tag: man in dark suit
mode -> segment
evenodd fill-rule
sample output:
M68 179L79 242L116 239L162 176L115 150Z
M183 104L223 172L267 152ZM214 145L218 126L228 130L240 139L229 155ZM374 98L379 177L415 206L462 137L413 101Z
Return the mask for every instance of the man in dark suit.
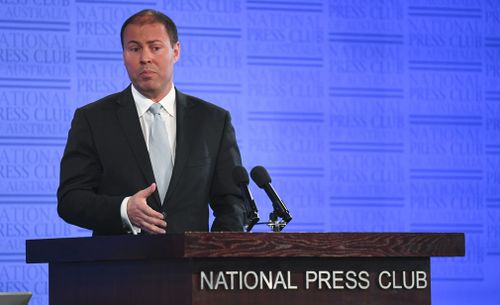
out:
M240 190L234 183L231 176L234 167L242 164L229 113L223 109L194 97L182 93L173 86L173 67L180 55L180 46L175 25L170 18L155 10L144 10L130 17L124 24L121 31L124 63L132 84L123 91L106 97L76 110L61 163L60 185L58 191L58 213L63 219L72 224L93 230L95 235L147 232L158 233L208 230L208 203L212 207L215 216L212 231L243 231L244 211ZM153 126L160 126L166 131L160 161L174 168L160 173L151 152L156 145L152 140L157 133ZM159 113L152 113L153 104L160 104ZM163 179L168 182L163 188Z

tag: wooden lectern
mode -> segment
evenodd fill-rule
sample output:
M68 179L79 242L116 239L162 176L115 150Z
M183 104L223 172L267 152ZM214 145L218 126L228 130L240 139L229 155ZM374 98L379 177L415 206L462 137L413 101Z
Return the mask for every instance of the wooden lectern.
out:
M87 305L113 304L126 305L173 304L219 305L230 304L247 305L273 304L294 305L298 304L407 305L415 304L422 305L431 303L430 256L464 256L465 250L464 234L460 233L238 233L212 233L188 232L183 234L124 236L113 236L36 240L27 240L26 254L28 263L49 263L49 300L51 305Z

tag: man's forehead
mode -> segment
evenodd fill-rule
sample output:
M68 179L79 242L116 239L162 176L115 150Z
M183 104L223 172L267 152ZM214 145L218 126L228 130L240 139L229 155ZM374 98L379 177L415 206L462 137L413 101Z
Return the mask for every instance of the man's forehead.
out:
M165 40L169 41L169 36L164 25L160 23L147 23L145 24L130 24L125 28L124 35L124 39L127 44L130 41L140 41L144 43L149 43L155 41L165 41ZM156 28L156 30L152 30L152 28Z

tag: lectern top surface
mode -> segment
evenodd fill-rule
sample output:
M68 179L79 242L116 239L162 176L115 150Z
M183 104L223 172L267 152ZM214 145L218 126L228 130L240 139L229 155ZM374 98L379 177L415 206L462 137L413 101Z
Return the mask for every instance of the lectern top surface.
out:
M215 258L238 258L261 257L272 258L295 257L319 257L323 258L344 257L420 257L443 256L463 256L465 252L464 233L458 233L283 233L191 232L180 234L130 236L104 236L81 238L71 238L40 240L27 240L26 253L27 263L126 260L159 259L177 258L182 259Z
M0 305L27 305L32 296L32 292L0 292Z

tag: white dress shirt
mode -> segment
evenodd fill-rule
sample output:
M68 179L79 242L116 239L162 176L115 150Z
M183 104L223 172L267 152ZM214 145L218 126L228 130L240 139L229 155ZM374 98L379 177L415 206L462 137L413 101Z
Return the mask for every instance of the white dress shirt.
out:
M169 137L169 141L172 159L172 164L174 164L175 157L176 137L176 116L175 89L172 83L172 88L166 96L158 102L162 105L160 112L160 114L163 119ZM131 89L145 141L146 145L149 151L149 133L151 124L153 123L154 116L151 112L147 111L154 102L141 94L132 83ZM124 198L121 205L120 212L123 224L127 228L135 235L142 230L131 223L127 213L127 204L130 197L131 196Z

